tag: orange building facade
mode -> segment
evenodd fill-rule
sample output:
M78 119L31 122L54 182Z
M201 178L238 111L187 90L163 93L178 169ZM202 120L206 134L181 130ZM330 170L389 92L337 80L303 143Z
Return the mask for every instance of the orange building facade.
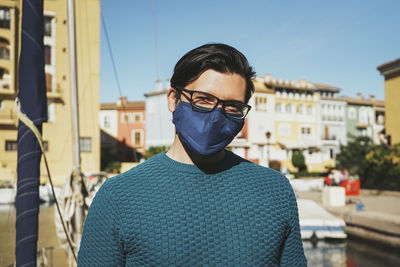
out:
M118 99L117 103L101 103L100 120L101 129L111 137L115 139L117 145L118 153L122 153L128 148L133 148L142 155L146 152L146 144L145 140L146 132L146 126L145 101L127 101L127 97L122 97Z

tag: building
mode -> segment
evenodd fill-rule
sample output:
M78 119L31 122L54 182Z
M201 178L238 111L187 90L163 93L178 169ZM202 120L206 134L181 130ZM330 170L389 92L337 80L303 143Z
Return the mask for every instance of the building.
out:
M72 116L70 100L70 82L68 47L67 6L67 0L44 0L44 42L46 83L48 106L48 122L43 124L43 136L47 151L46 155L50 166L50 170L55 184L62 185L73 169L72 144ZM99 107L100 25L100 0L83 0L76 3L76 21L79 115L81 158L81 167L83 172L99 171L100 165L100 140L98 120ZM13 112L14 100L17 93L18 81L16 73L18 69L18 55L20 47L20 33L22 6L22 0L0 0L0 180L16 180L17 155L17 119ZM41 167L41 182L47 182L47 177L43 161Z
M294 151L300 151L304 156L308 171L313 172L323 172L328 167L334 167L337 155L340 151L340 146L348 143L348 135L366 134L368 131L376 143L380 143L379 133L382 132L385 111L383 101L375 100L372 95L370 100L361 100L339 97L340 88L324 84L310 82L304 79L300 80L288 80L273 78L269 74L264 77L257 77L253 80L255 91L249 102L252 108L247 116L242 130L228 146L232 151L242 157L261 165L268 166L271 161L279 161L282 166L294 171L291 159ZM168 146L172 144L175 132L172 122L172 114L168 112L167 97L167 89L159 90L146 94L146 115L147 119L146 147L155 146ZM351 130L346 130L348 126Z
M255 92L249 101L249 105L253 107L246 118L245 131L247 135L247 140L246 153L242 157L264 166L269 166L269 151L274 144L276 144L276 137L274 133L275 131L275 111L274 113L275 101L274 90L266 86L263 77L257 77L253 80ZM236 149L232 151L236 153Z
M162 85L158 83L157 90L145 94L146 100L145 99L146 111L146 130L146 148L153 147L164 146L168 147L171 146L174 140L175 132L175 127L172 121L172 113L168 110L167 93L170 87L169 80L167 80L166 88L162 89Z
M127 97L120 97L116 103L102 103L100 106L100 125L102 138L101 142L102 148L102 156L107 153L114 154L109 149L115 150L115 155L119 161L133 161L138 162L146 150L146 126L145 101L127 101Z
M385 131L389 141L389 143L393 144L400 143L400 119L396 116L399 116L400 112L400 57L398 59L384 63L384 64L377 66L377 70L385 77L385 97L386 101L385 106L386 115L385 126Z
M312 152L316 150L318 146L318 122L317 111L319 98L319 94L315 91L316 87L311 83L303 79L299 81L293 80L286 80L273 78L267 75L265 79L266 86L275 91L275 130L273 134L277 143L271 151L271 159L279 160L283 165L289 169L293 169L291 159L293 151L308 151ZM306 163L311 171L311 164L314 164L314 156L310 153L303 153L306 159Z
M319 154L320 158L319 161L322 161L324 166L334 166L336 156L340 151L340 145L344 145L347 143L346 128L346 102L344 98L338 96L340 89L332 86L321 84L315 84L320 97L318 105L318 124Z
M347 136L348 140L352 140L354 137L361 136L368 136L375 144L379 144L383 142L382 138L379 136L382 131L385 118L385 105L384 101L380 101L375 99L374 95L370 95L370 99L364 99L361 93L357 93L357 98L346 98L347 105L346 112L346 124Z
M293 80L275 79L268 74L264 77L258 77L253 80L255 87L255 92L249 103L253 107L247 118L248 153L245 158L262 165L268 166L270 161L279 161L283 167L294 170L291 160L293 151L299 151L303 153L308 170L323 172L327 166L335 165L335 157L339 150L341 144L346 142L345 119L345 109L346 101L338 96L339 88L324 84L308 82L304 79L299 81Z

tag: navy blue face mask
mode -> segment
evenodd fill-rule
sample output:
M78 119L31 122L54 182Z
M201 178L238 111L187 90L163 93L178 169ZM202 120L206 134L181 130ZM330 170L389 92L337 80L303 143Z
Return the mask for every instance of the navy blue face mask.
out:
M176 109L173 113L173 122L176 126L176 130L181 141L185 147L195 154L203 156L209 156L224 149L234 138L241 130L244 124L244 118L229 118L225 116L224 111L220 108L216 108L212 111L206 113L192 110L191 103L180 101Z

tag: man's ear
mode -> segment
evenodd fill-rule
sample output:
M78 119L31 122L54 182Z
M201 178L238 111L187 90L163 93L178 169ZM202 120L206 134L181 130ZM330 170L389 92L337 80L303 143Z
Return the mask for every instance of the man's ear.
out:
M168 91L167 94L168 108L170 112L174 112L178 103L178 101L176 93L176 89L175 89L171 87Z

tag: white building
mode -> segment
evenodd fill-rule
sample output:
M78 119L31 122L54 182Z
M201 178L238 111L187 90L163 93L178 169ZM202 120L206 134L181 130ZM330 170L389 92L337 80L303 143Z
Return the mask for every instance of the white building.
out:
M107 107L103 104L101 106L99 118L100 120L100 128L104 131L108 133L110 135L116 138L117 138L118 134L118 111L115 109L107 109Z
M172 113L168 109L167 95L168 89L154 91L146 94L145 93L146 101L145 99L146 105L146 149L153 146L171 146L173 142L175 134L175 128L172 122Z
M271 157L273 146L276 142L275 136L273 134L275 131L275 120L274 116L275 114L274 109L275 105L274 96L274 91L266 87L263 78L258 77L253 80L255 91L249 102L252 108L247 116L247 124L245 130L247 131L248 147L248 153L242 157L244 157L261 165L268 166L268 157ZM267 137L267 133L269 133L269 140Z
M321 85L319 87L320 100L318 106L319 131L318 136L321 161L325 162L332 161L331 165L340 151L340 144L344 145L347 143L346 128L346 103L345 99L338 96L339 90L341 89L329 86Z

